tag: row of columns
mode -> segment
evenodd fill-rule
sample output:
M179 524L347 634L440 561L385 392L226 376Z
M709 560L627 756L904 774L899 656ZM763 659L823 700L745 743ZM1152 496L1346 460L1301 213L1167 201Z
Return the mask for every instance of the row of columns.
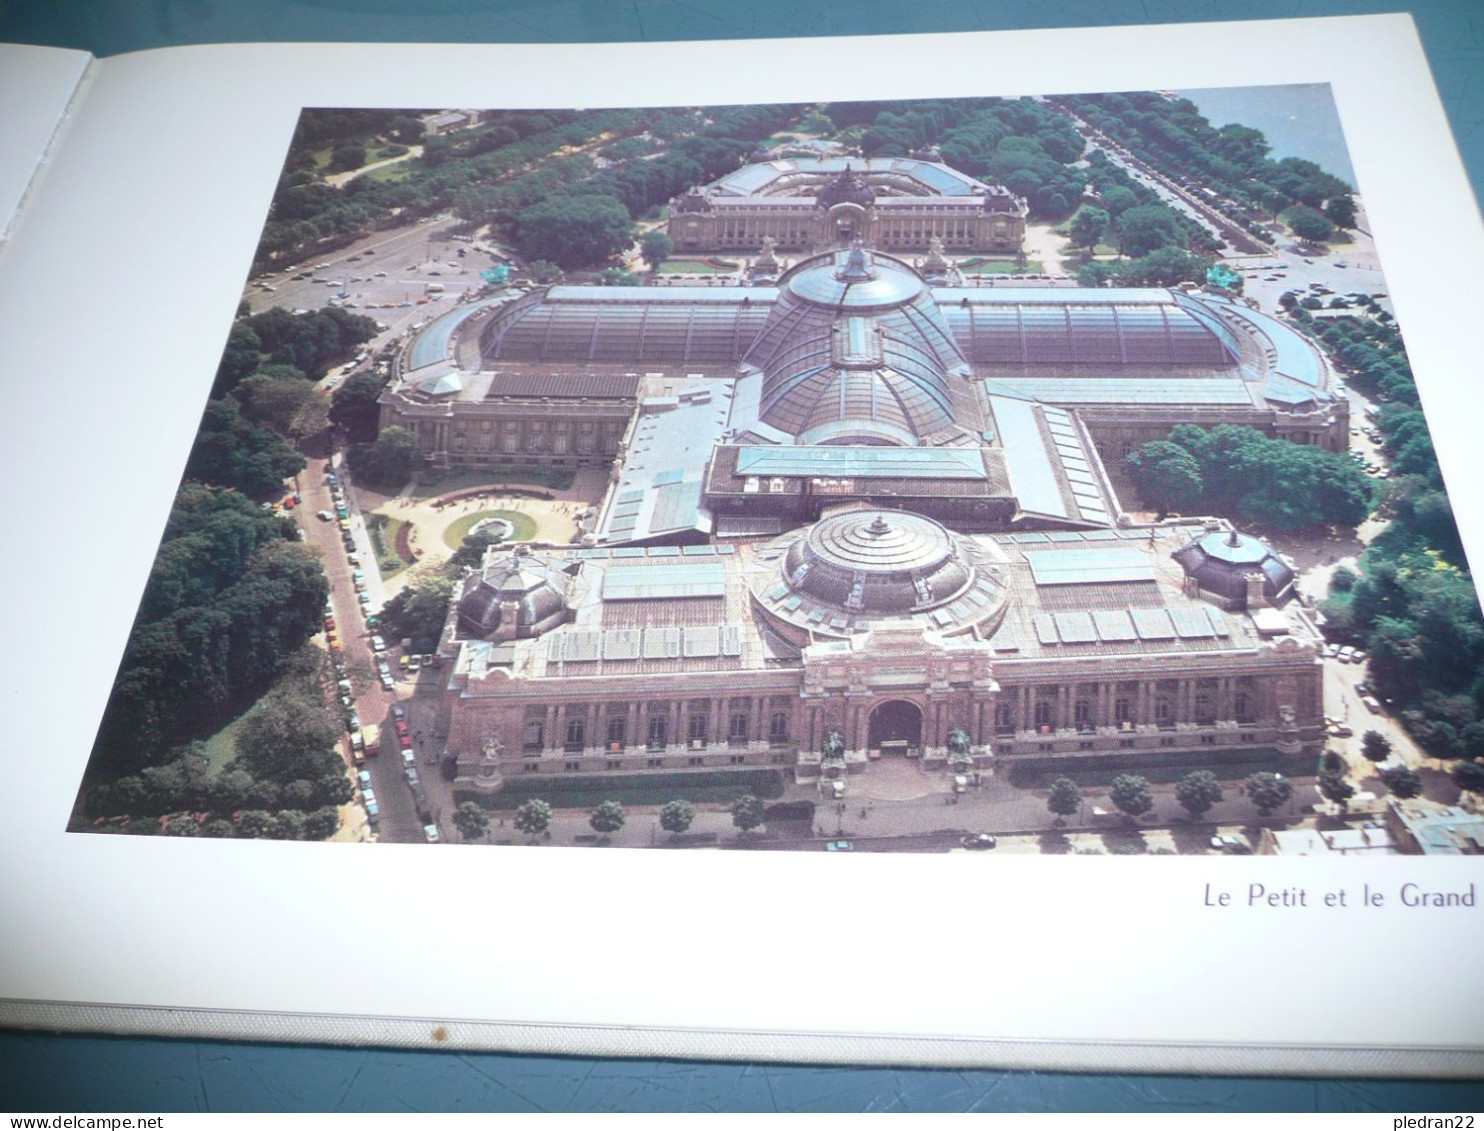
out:
M625 723L623 742L624 747L643 747L649 744L651 719L666 719L664 745L688 746L691 740L690 723L695 717L706 719L705 740L708 745L724 745L729 741L733 714L746 714L748 721L746 742L766 741L770 736L772 709L770 695L708 697L705 710L692 707L693 700L629 700L620 712L611 711L608 701L552 703L545 708L543 743L545 749L566 749L568 724L574 720L583 721L583 749L605 749L609 746L608 729L611 718L622 717Z
M1001 696L1014 704L1014 725L1016 729L1033 729L1038 726L1035 710L1038 703L1047 702L1052 706L1047 724L1055 729L1069 729L1080 725L1111 726L1125 720L1118 720L1116 706L1119 699L1129 700L1128 721L1138 725L1149 725L1158 721L1177 722L1196 722L1198 696L1204 694L1212 698L1205 717L1226 720L1236 718L1237 676L1212 677L1205 688L1199 679L1118 681L1094 684L1060 684L1052 688L1029 684L1007 689ZM1163 693L1169 697L1170 710L1167 719L1158 719L1157 704ZM1076 719L1076 706L1086 702L1090 709L1085 724ZM1249 714L1256 705L1249 700L1247 707Z

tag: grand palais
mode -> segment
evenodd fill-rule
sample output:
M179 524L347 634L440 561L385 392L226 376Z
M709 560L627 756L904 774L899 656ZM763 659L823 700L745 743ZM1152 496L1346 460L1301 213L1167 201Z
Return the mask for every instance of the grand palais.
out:
M945 257L940 235L915 259L866 245L872 229L830 221L825 249L782 260L788 242L768 232L740 286L546 287L488 295L439 317L405 348L381 405L381 424L411 428L430 466L609 466L609 486L577 545L494 547L457 590L445 632L449 742L464 787L493 791L514 777L761 766L791 769L795 780L847 783L881 758L914 757L925 773L993 773L1014 762L1127 754L1158 758L1245 747L1295 754L1323 744L1319 634L1294 594L1294 571L1259 539L1206 519L1137 524L1124 512L1105 464L1179 423L1252 425L1271 436L1342 450L1348 439L1347 403L1321 354L1290 328L1220 293L967 284ZM759 189L808 182L816 214L832 186L876 188L863 169L804 169L777 161L677 199L777 201Z

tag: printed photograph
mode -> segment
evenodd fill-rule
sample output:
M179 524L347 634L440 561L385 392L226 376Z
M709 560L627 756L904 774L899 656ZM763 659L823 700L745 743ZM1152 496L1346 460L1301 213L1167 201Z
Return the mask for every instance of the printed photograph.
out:
M588 110L306 109L299 120L207 401L71 818L73 832L251 839L651 849L1026 854L1355 856L1479 854L1484 843L1484 622L1329 87L1307 85L973 99Z

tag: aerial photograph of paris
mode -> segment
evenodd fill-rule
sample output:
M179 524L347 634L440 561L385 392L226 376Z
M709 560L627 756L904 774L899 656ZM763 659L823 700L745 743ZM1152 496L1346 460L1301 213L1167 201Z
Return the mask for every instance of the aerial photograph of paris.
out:
M1011 854L1356 856L1478 854L1484 846L1484 621L1329 87L1309 85L964 99L625 109L305 109L299 118L217 371L200 376L204 410L69 824L76 833L525 847Z

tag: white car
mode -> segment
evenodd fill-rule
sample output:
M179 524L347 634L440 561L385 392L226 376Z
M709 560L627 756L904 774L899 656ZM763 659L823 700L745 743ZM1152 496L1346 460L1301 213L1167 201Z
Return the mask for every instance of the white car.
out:
M371 642L373 651L379 654L383 653L387 650L384 638L380 635L372 635Z
M416 762L415 757L415 753L412 748L408 747L401 750L402 759L405 767L415 767Z
M424 835L428 843L437 843L441 840L437 826L433 824L424 825Z

